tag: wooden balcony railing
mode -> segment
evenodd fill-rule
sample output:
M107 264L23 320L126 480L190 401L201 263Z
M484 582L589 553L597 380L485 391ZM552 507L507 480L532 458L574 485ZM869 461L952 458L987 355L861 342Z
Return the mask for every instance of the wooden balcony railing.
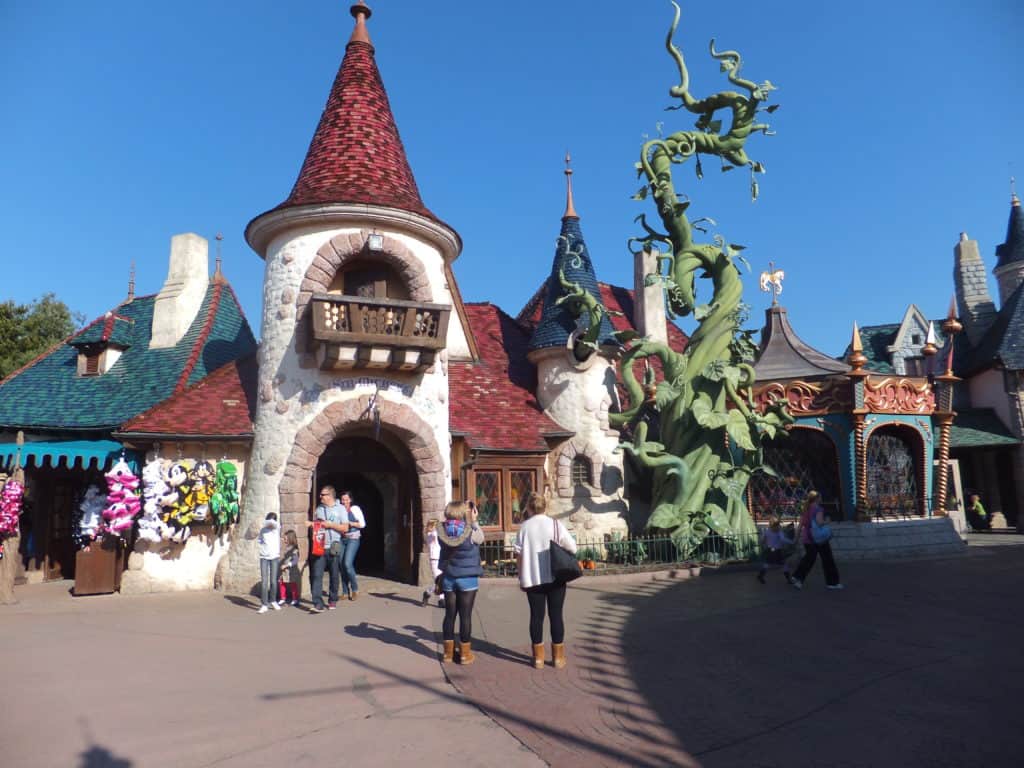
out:
M313 342L317 350L321 369L364 367L404 370L423 370L433 363L437 351L445 348L450 309L447 305L428 304L396 299L383 299L316 293L311 300Z

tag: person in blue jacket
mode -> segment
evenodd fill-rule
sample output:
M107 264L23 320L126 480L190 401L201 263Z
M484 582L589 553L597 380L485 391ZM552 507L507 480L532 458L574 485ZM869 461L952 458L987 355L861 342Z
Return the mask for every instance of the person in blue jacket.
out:
M476 595L479 588L479 578L483 573L480 554L480 545L484 540L484 535L477 522L477 511L472 502L454 501L446 506L444 520L435 523L441 550L439 562L444 597L445 613L442 628L444 652L442 662L451 663L454 659L455 631L455 617L459 617L459 664L470 665L475 659L471 649L471 618Z

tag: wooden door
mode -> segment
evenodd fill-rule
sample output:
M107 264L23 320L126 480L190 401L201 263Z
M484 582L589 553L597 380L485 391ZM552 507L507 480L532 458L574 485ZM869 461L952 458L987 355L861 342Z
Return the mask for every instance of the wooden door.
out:
M49 508L46 554L44 569L44 580L70 579L75 577L75 548L72 534L76 516L74 512L74 485L67 481L54 481L49 493L43 496L44 509Z

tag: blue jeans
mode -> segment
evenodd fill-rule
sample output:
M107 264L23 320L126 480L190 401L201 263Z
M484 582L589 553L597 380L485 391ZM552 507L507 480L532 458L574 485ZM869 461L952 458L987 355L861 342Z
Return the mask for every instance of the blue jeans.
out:
M261 602L263 606L269 607L272 602L276 602L277 596L277 587L279 559L260 558L261 586Z
M343 551L341 557L341 569L342 591L345 595L358 591L358 582L354 562L362 539L352 539L346 538L344 541Z
M311 589L314 606L320 608L324 606L322 598L323 586L323 580L325 568L329 571L329 602L336 603L338 599L340 568L340 556L335 557L328 554L312 557L310 573L311 577Z

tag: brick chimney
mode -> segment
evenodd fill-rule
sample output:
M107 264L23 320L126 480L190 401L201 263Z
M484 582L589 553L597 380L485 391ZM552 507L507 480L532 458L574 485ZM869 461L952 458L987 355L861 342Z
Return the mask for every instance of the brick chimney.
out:
M209 284L208 240L194 233L173 235L171 242L170 261L167 279L155 300L150 348L167 348L175 346L187 332L202 304Z
M636 255L634 261L634 326L641 335L655 341L667 344L667 320L664 291L660 281L648 286L645 283L647 275L655 274L658 270L656 252L645 250Z

